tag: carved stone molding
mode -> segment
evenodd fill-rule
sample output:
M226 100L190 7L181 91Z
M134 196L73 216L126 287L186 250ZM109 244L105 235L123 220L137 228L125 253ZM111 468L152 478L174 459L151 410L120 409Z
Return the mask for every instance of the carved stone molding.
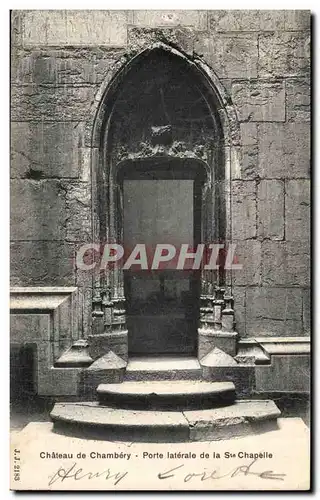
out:
M310 337L258 337L256 338L245 338L238 341L238 350L236 359L239 363L261 365L264 364L270 364L273 355L310 355Z

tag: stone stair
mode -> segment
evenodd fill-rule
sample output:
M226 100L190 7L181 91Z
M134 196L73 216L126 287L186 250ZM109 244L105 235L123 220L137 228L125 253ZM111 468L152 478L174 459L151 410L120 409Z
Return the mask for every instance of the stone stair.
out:
M197 380L201 380L202 376L202 369L197 358L185 356L186 357L176 356L155 356L151 357L134 357L129 359L126 369L125 379L128 380L144 381L153 380L183 380L187 379Z
M208 382L194 379L176 380L140 380L136 381L128 380L121 383L111 384L99 384L97 389L98 401L56 403L51 413L55 431L97 439L151 442L178 442L228 439L252 433L260 433L277 427L277 422L280 412L275 404L268 400L236 400L235 385L231 382ZM136 374L139 378L139 369Z
M112 407L142 410L161 410L168 411L175 410L204 409L225 406L232 404L236 399L235 387L232 382L211 382L187 380L178 380L166 381L154 381L124 382L120 384L100 384L97 389L98 397L100 404L107 405Z

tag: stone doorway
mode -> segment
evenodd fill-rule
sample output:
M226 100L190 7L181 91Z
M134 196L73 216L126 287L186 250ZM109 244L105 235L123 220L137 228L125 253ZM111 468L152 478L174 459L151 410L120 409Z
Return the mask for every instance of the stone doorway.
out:
M230 152L223 131L230 121L222 121L222 102L199 62L199 67L182 54L171 48L161 44L143 52L124 65L107 87L99 107L92 138L95 147L92 155L94 224L93 240L131 246L129 228L143 240L134 243L149 243L145 236L152 234L164 243L176 243L165 239L175 236L186 239L183 243L211 245L211 243L230 239ZM109 349L125 360L138 354L146 356L167 354L203 357L213 345L214 332L221 330L221 317L213 312L213 300L218 299L220 310L224 291L229 289L231 276L220 270L200 268L199 273L175 273L169 269L154 274L141 271L131 275L118 266L100 271L95 269L93 278L92 335L93 357ZM145 205L143 209L151 217L137 216L138 230L125 212L127 193L130 184L137 183L136 207L131 209L141 213L141 199ZM154 224L157 211L148 213L147 197L154 200L165 198L166 202L161 205L163 226ZM185 212L187 224L173 217ZM166 321L171 316L170 328ZM142 185L147 182L148 192ZM156 226L160 234L153 232ZM169 218L165 211L172 213ZM216 289L220 290L216 298Z
M148 269L142 269L141 265L132 266L130 270L124 272L124 288L128 334L128 347L129 355L182 354L195 356L197 351L197 332L199 313L200 270L192 270L193 261L187 258L183 269L177 269L177 261L182 243L187 244L191 251L201 240L201 190L203 181L194 164L190 170L184 165L178 165L172 161L160 159L139 164L125 173L122 179L123 201L123 229L124 247L129 254L137 244L145 245L148 262ZM157 244L170 244L176 249L176 256L167 262L162 262L155 271L151 266Z

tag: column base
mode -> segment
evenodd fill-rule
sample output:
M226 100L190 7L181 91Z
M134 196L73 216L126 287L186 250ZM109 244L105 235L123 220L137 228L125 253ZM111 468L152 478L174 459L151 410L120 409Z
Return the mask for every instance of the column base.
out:
M221 330L216 330L200 328L198 331L198 359L200 360L210 352L216 347L233 357L237 354L237 346L238 332L225 332Z

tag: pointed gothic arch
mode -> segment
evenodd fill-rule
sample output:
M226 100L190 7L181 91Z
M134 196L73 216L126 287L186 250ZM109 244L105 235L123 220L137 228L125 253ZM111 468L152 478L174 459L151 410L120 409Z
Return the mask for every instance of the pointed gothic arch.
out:
M232 166L232 150L239 144L239 128L234 109L213 71L199 59L192 59L176 49L158 42L129 60L121 59L106 77L95 99L93 127L91 119L91 157L93 220L93 241L123 241L123 210L122 195L118 180L119 173L147 162L149 166L166 160L172 167L187 170L191 164L203 180L201 195L202 214L201 221L201 242L208 243L219 240L231 240L230 182ZM100 336L119 355L127 358L128 346L128 331L126 325L126 315L123 270L116 268L105 272L96 272L93 281L94 296L93 303L93 331L96 341ZM213 306L212 301L215 285L230 286L230 276L210 271L202 271L200 283L200 319L198 327L199 339L202 332L210 330L213 322ZM198 347L200 353L201 348L199 340Z

